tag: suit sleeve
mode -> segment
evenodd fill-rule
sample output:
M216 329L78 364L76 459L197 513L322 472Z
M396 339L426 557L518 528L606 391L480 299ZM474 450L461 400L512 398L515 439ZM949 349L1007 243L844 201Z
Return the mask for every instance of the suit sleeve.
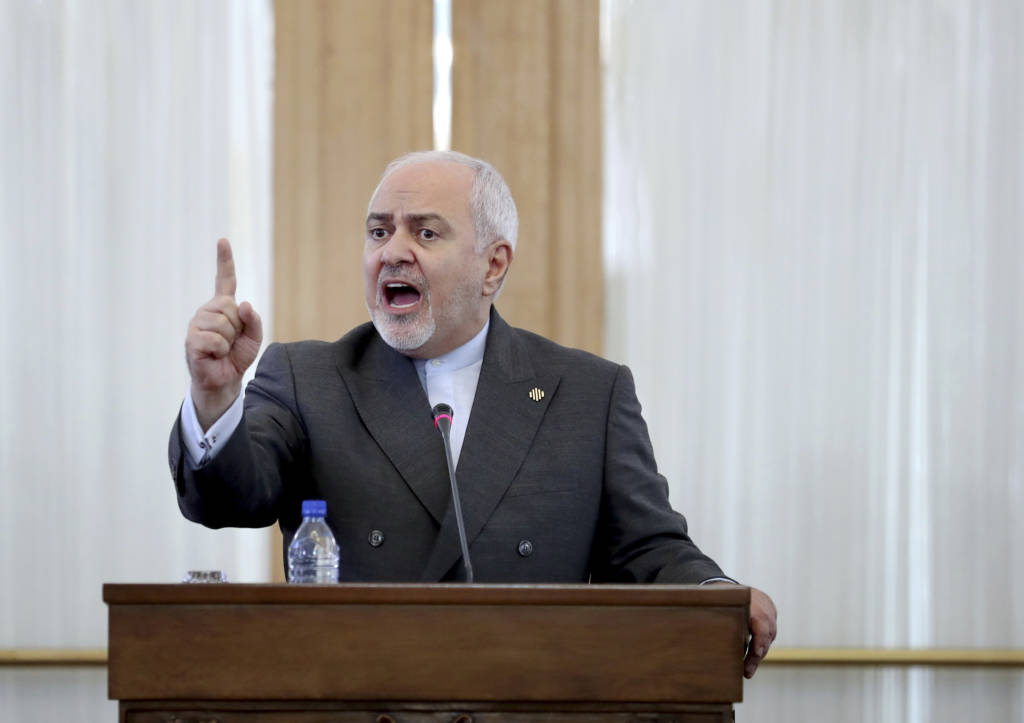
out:
M306 454L307 438L295 401L295 385L287 347L275 343L265 350L255 376L246 389L242 420L218 454L203 464L194 465L183 448L180 417L174 422L169 441L169 462L176 489L179 507L186 518L212 528L234 527L265 527L277 521L289 478L301 476Z
M599 523L592 563L592 579L596 582L697 583L724 575L717 564L701 552L689 537L685 518L670 507L667 481L658 471L646 424L643 420L632 377L627 367L620 366L613 385L607 417L603 491Z

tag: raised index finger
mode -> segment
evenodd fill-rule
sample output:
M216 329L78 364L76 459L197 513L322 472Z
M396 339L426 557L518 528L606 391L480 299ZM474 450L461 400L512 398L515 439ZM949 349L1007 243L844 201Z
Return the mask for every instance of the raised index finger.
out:
M227 239L218 239L217 250L217 272L215 284L215 295L225 295L234 297L236 290L236 280L234 262L231 247Z

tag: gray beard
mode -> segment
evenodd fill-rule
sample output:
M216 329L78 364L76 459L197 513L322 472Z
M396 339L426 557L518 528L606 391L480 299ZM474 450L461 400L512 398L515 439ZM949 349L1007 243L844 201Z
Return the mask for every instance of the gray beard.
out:
M421 347L431 340L437 330L437 317L440 316L443 328L447 328L462 315L464 310L470 308L474 299L480 295L482 288L482 280L478 283L463 284L454 290L452 298L445 304L434 309L429 284L425 283L425 279L416 279L422 289L423 297L420 313L413 315L393 315L384 310L379 285L374 307L368 309L373 323L380 336L392 348L401 352L413 351Z
M369 309L372 321L379 334L388 345L398 351L412 351L426 344L435 333L436 327L429 287L425 288L420 312L414 315L393 315L382 309L383 303L381 291L378 287L375 307Z
M436 324L431 310L428 305L425 318L419 317L395 316L379 309L370 309L371 318L376 329L382 338L389 346L398 351L411 351L421 347L431 339L436 330Z

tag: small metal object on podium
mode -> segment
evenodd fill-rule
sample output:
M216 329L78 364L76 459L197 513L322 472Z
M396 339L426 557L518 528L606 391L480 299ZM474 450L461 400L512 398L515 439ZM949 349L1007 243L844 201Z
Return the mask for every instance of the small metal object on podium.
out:
M187 583L199 583L203 584L212 583L224 583L228 582L226 574L218 570L213 571L205 570L191 570L186 572L182 582Z

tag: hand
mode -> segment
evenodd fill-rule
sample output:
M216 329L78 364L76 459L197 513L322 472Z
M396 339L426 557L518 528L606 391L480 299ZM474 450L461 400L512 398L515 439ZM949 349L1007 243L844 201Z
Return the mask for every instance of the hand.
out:
M768 595L757 589L751 587L751 595L749 628L751 636L746 657L744 663L744 674L747 679L752 678L758 666L767 653L777 634L777 610L772 600Z
M191 392L200 424L204 430L209 428L235 400L241 391L241 381L245 372L258 355L262 340L262 323L259 316L248 302L235 305L236 277L231 247L227 239L219 239L217 246L217 270L214 297L197 310L189 325L185 343L187 362L192 381Z

